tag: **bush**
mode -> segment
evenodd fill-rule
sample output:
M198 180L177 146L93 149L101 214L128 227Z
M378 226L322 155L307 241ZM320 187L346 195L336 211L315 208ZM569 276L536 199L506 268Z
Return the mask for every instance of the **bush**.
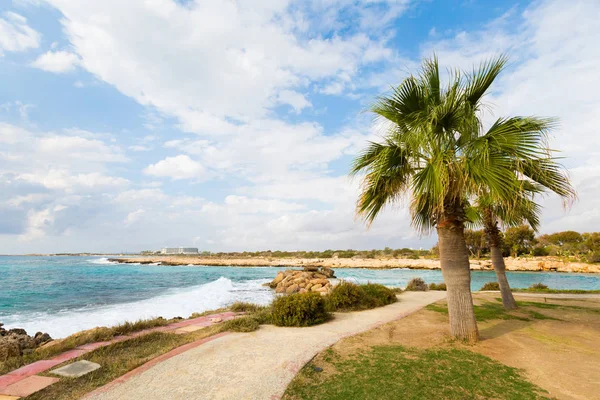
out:
M341 281L338 285L334 286L330 293L327 296L327 306L331 311L340 310L349 310L354 309L355 306L361 302L361 297L363 297L363 291L361 290L359 285L345 281Z
M236 312L255 312L259 310L263 307L256 304L245 302L236 301L229 308L231 311Z
M595 251L587 256L586 258L587 262L592 263L600 263L600 251Z
M422 278L414 278L409 281L409 282L405 290L408 291L425 291L429 290L427 285Z
M483 291L496 291L500 290L500 288L498 282L487 282L482 286L480 290Z
M243 332L250 332L254 331L258 329L260 324L258 320L252 316L245 316L226 321L222 326L222 331Z
M444 283L437 284L435 283L430 283L429 286L429 290L446 291L447 289L446 284Z
M547 247L539 246L537 246L533 248L532 254L535 256L548 256L550 253Z
M281 296L275 299L272 304L272 311L271 315L273 323L278 326L307 326L316 325L325 322L330 318L330 314L326 310L325 301L319 293L310 292L308 293L299 293Z
M395 291L380 284L370 284L358 285L348 282L343 281L333 288L330 294L326 296L327 309L330 311L352 311L369 309L383 306L397 301Z
M397 298L395 292L391 289L385 286L380 284L375 284L370 283L359 286L363 292L363 297L362 306L366 309L374 308L384 306L396 302Z
M529 289L534 290L544 290L548 289L548 286L544 284L540 283L535 283L529 287Z

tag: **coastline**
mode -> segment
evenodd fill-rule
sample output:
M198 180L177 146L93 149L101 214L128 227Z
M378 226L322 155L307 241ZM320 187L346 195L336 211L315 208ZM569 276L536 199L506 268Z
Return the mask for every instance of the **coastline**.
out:
M334 269L347 268L378 269L392 269L405 268L419 270L435 270L440 269L440 262L436 259L424 259L378 258L374 259L366 258L327 258L315 259L303 258L235 257L208 257L183 255L185 256L167 256L156 255L152 256L124 257L108 258L108 261L125 264L155 264L167 266L220 266L243 267L304 267L308 266L325 267ZM600 264L591 264L575 262L567 262L551 257L517 258L510 257L505 259L506 271L547 272L584 273L600 273ZM490 260L470 260L470 270L479 271L494 271Z

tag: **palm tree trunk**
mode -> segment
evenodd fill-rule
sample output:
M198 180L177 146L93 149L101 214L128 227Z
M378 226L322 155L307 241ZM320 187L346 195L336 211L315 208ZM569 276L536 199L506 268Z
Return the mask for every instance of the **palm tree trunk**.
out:
M492 265L495 271L500 289L503 305L506 310L512 310L518 308L506 276L506 271L505 264L501 249L502 240L496 219L492 215L491 211L489 209L484 216L485 231L488 239L488 244L490 248Z
M439 243L440 261L444 280L447 286L447 297L451 335L460 339L471 342L476 342L479 336L474 311L470 285L470 268L467 248L464 236L464 229L462 224L438 224L437 228Z
M512 310L517 308L517 305L512 293L511 289L506 276L505 269L505 264L501 249L497 246L490 245L492 265L495 271L500 289L503 305L506 310Z

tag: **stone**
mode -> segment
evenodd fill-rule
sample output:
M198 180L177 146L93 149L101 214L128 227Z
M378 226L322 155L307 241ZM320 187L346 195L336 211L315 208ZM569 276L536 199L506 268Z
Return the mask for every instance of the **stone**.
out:
M286 289L286 293L294 293L298 291L299 290L299 286L297 284L293 284Z
M327 277L327 276L321 273L316 273L314 274L315 278L326 279Z
M299 291L299 293L307 293L307 289L303 288L302 287Z
M100 364L94 363L86 360L82 360L73 363L51 371L52 374L67 377L71 377L73 378L80 377L101 368Z
M16 340L10 338L4 339L0 341L0 362L4 362L10 358L17 357L21 356L22 353L19 344Z
M313 285L310 290L314 292L316 292L323 286L320 284L315 284L317 285Z
M313 285L313 284L309 282L309 283L306 284L305 288L307 291L310 290Z
M47 333L37 332L34 337L34 340L36 344L36 347L46 343L53 340L52 339L51 336Z
M286 287L285 286L281 285L281 284L277 286L275 290L277 294L278 293L284 293L286 288L284 288Z
M284 279L284 276L283 272L279 272L276 276L274 280L271 283L271 285L275 285L275 286Z

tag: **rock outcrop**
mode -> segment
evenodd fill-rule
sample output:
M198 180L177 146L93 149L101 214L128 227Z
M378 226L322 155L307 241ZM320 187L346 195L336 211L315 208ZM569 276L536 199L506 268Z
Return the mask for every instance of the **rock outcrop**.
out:
M317 292L322 294L326 294L331 290L332 286L329 279L335 277L333 272L330 268L314 266L307 266L302 270L288 270L279 272L273 281L269 282L269 287L275 289L276 293L285 293L287 294L296 293Z
M38 347L53 340L48 333L37 332L34 336L29 336L25 330L17 328L8 330L4 329L2 323L0 323L0 362L6 361L8 359L14 357L18 357L31 352Z

